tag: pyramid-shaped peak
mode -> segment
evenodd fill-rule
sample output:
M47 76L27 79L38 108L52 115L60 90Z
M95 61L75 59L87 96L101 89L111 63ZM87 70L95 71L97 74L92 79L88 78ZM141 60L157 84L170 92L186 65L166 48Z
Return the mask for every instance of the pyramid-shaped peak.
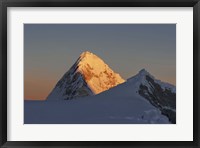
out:
M95 66L97 69L103 66L103 67L106 66L107 66L103 60L99 57L91 52L87 51L83 52L82 52L78 59L77 64L80 66L78 67L89 64L91 66Z
M154 76L150 74L147 70L143 68L143 69L140 70L138 74L139 77L144 77L149 76L154 79Z
M136 81L142 81L146 79L146 76L148 76L154 79L154 75L153 77L147 70L143 68L144 69L142 69L134 76L128 79L128 81L136 83L134 82Z
M91 95L98 94L126 81L119 75L120 74L114 72L101 58L92 53L88 51L86 51L82 53L81 54L77 60L73 65L64 75L59 81L56 85L55 87L48 97L48 99L57 97L58 98L66 98L66 99L78 97Z
M91 54L93 53L89 51L86 51L82 52L82 54Z
M80 57L84 58L85 57L93 55L96 55L94 54L93 53L88 51L85 51L81 53Z
M139 73L139 74L144 75L149 75L149 72L145 69L144 68L140 70Z

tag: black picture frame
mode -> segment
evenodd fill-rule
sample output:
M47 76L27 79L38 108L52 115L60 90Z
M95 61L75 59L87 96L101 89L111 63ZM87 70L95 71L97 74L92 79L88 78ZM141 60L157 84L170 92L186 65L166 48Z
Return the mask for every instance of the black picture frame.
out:
M0 4L1 16L0 14L1 24L0 28L1 30L0 42L1 48L0 59L0 70L1 68L0 77L0 106L0 146L8 148L11 147L49 147L113 147L171 147L180 147L189 148L200 147L199 125L200 115L200 104L199 98L200 96L198 91L200 82L199 77L200 71L199 64L200 60L198 59L200 52L199 53L200 47L200 4L199 0L1 0ZM83 142L79 141L64 141L60 142L52 141L7 141L7 8L9 7L193 7L193 89L193 127L193 141L115 141L117 142L109 141L87 141Z

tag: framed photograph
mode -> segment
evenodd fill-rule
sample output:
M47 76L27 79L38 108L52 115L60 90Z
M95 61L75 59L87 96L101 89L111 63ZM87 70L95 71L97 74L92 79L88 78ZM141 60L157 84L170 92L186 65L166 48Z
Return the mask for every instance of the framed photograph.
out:
M123 147L199 147L199 110L200 106L198 89L199 85L199 36L200 4L199 0L166 0L162 1L154 0L121 0L107 1L63 0L59 1L53 0L29 0L25 2L20 0L1 1L1 56L1 80L0 103L2 108L0 112L1 120L1 147L40 147L44 146L59 147L78 147L82 146L99 147L110 147L114 146Z

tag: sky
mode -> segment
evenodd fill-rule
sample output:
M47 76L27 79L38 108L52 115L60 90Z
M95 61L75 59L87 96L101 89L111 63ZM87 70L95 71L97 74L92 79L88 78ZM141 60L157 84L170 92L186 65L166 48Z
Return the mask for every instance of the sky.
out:
M105 63L108 64L111 69L120 74L122 78L127 79L137 74L140 70L144 68L159 80L176 85L176 24L24 24L24 98L27 100L45 100L58 81L64 74L74 63L82 52L89 51L95 54L104 60Z

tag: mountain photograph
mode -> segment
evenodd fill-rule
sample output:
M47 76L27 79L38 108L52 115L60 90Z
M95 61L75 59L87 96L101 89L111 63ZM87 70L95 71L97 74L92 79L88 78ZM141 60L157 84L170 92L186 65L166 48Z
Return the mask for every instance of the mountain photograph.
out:
M176 124L176 24L75 24L25 24L24 29L24 112L24 124Z

